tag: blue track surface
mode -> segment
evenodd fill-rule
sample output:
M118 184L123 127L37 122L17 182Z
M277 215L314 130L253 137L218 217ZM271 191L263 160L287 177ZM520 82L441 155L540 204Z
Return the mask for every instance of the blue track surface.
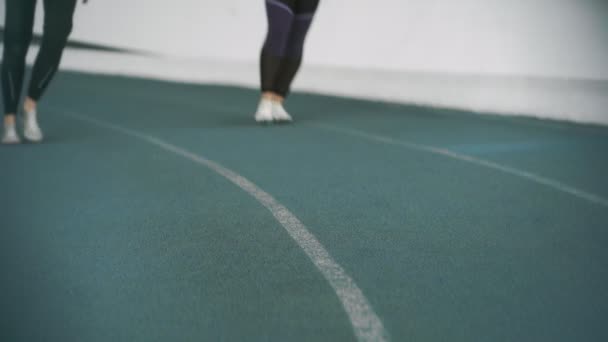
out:
M250 180L290 210L304 224L359 287L393 341L608 341L608 207L602 201L608 199L608 128L517 118L488 117L458 112L302 94L295 94L288 104L297 121L291 126L258 127L251 121L258 93L240 88L186 85L125 78L66 73L59 76L40 108L47 140L43 145L0 146L0 269L0 341L354 341L354 329L335 291L277 219L254 198L212 170L145 141L87 120L91 119L139 132L216 162ZM482 165L477 160L533 175L536 180ZM472 162L434 152L430 148L476 159ZM592 200L563 191L566 186L599 200Z

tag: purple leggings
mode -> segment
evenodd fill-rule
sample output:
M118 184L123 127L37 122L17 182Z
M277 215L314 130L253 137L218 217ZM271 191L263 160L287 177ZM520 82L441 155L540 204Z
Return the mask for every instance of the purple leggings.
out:
M301 64L305 39L320 0L266 0L266 8L268 20L268 33L261 54L261 88L263 92L274 92L284 97L288 95L291 84Z

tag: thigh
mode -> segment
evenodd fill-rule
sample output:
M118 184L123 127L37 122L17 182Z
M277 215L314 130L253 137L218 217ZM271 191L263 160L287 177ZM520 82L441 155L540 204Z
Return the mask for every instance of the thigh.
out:
M10 41L17 39L27 39L31 38L33 27L36 3L36 0L5 0L5 40Z
M74 11L76 6L77 0L44 0L44 34L54 35L52 34L67 35L71 31Z
M316 12L319 2L319 0L296 0L294 10L296 14L308 14Z
M287 6L288 7L292 10L294 10L297 0L266 0L266 3L269 4L274 4L272 3L278 4L282 4Z

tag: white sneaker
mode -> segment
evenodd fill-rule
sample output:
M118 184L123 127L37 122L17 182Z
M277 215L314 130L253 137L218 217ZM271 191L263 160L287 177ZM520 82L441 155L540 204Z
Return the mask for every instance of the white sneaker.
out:
M259 123L271 123L273 120L273 102L267 99L261 99L256 113L255 116L255 121Z
M2 139L2 144L18 144L21 142L18 134L16 129L16 125L13 123L14 124L6 125L5 123Z
M280 122L291 122L292 118L289 114L284 108L282 104L278 102L273 102L272 105L272 116L275 121Z
M43 138L43 134L38 124L37 119L37 114L35 110L30 112L24 111L23 121L24 129L24 136L28 141L35 142L40 142Z

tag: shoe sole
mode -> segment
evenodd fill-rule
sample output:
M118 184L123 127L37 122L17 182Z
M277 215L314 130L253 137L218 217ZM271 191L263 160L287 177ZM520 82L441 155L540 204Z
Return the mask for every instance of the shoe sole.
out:
M289 118L290 119L284 119L274 118L273 122L280 124L288 124L293 122L293 119Z
M272 124L274 122L273 118L262 118L254 117L256 123L261 124Z
M23 137L27 142L34 143L40 143L44 138L44 134L43 136L41 131L40 133L42 134L39 136L32 136L27 134L25 128L25 126L23 132Z
M32 143L39 143L43 141L43 137L32 137L24 135L24 138L27 142Z
M276 117L269 118L265 118L261 119L256 117L254 117L255 121L260 124L265 124L267 125L276 123L277 124L287 124L293 122L292 118L285 119L287 118L274 118Z
M256 120L256 123L266 126L275 125L285 125L289 124L293 122L292 120L278 120L275 119L271 120Z

